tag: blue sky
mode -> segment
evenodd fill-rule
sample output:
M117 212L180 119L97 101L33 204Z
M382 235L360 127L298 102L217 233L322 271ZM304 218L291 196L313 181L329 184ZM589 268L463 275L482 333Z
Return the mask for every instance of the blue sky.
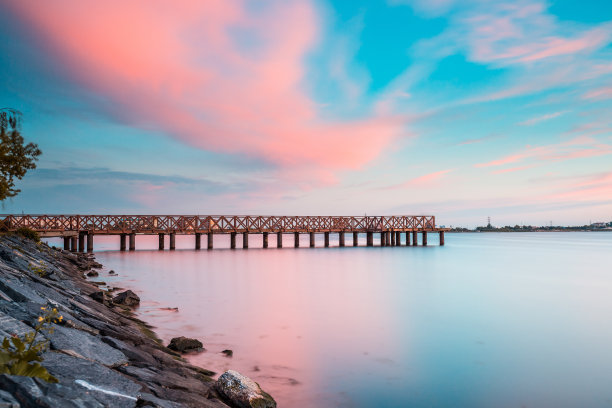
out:
M579 224L612 220L612 3L597 1L398 1L272 1L267 3L178 1L170 10L161 2L73 2L58 0L53 5L27 0L0 4L0 29L5 40L0 46L0 105L23 111L23 135L44 150L38 166L18 185L24 192L3 204L3 212L80 213L435 214L440 224L477 226L491 216L494 224Z

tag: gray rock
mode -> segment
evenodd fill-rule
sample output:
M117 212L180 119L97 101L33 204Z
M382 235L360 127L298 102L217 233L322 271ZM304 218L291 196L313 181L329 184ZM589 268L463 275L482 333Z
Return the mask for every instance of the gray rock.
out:
M126 291L120 293L113 298L113 302L118 304L122 304L128 306L136 306L140 303L140 299L135 293L130 290L126 290Z
M18 401L9 393L5 391L0 390L0 408L20 408L20 405Z
M98 277L99 275L100 274L96 271L92 270L88 272L85 274L89 277Z
M100 364L60 353L54 352L47 352L43 354L44 359L43 364L49 372L60 380L60 384L80 391L80 393L94 396L99 401L108 407L133 407L136 402L141 386L123 375Z
M86 359L98 362L110 367L114 367L128 363L127 357L120 351L110 346L97 337L82 331L60 326L56 326L54 332L47 335L51 342L51 349L60 350L73 355L80 356Z
M198 351L203 350L203 343L196 339L188 338L181 336L180 337L172 338L168 347L169 349L183 353L183 352Z
M215 386L221 396L225 398L234 406L240 408L276 408L276 402L270 395L263 391L259 385L249 378L233 370L229 370L222 374L217 381Z

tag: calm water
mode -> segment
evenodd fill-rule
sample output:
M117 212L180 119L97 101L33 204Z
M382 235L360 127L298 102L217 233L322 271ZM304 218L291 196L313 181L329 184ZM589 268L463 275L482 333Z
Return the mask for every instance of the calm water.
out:
M218 371L234 368L255 379L285 407L612 407L612 233L576 233L447 234L447 246L438 248L435 236L430 237L430 247L259 249L261 238L251 237L249 250L171 251L142 250L135 253L99 252L97 258L120 276L100 275L109 285L135 289L143 301L138 313L154 326L164 342L177 335L200 338L208 351L189 358L193 363ZM119 238L96 238L96 249L117 249ZM137 237L137 247L157 248L157 237ZM192 248L193 237L178 237L177 247ZM215 238L215 246L229 246L229 237ZM231 348L235 355L229 359L219 352ZM293 243L292 235L284 238L285 247ZM178 312L167 311L165 307L178 307ZM276 244L270 235L270 247Z

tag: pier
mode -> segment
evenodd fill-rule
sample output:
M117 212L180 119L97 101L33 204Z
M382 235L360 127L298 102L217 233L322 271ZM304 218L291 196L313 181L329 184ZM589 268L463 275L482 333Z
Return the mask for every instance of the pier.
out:
M194 249L200 250L202 246L202 235L207 235L206 248L211 251L214 247L214 236L218 234L230 234L230 248L235 249L237 235L242 234L242 249L249 249L249 234L263 234L263 248L268 248L268 238L270 233L277 235L277 248L283 248L283 234L294 234L294 247L300 247L300 234L309 234L309 247L315 247L315 234L324 234L324 247L330 247L330 234L338 234L339 247L346 247L346 235L352 236L352 246L358 246L359 233L366 234L366 246L370 247L374 246L374 234L378 235L380 246L418 246L418 235L421 234L421 245L427 246L427 233L439 233L439 244L444 246L444 233L449 229L436 227L435 216L233 216L176 215L0 215L0 231L15 231L21 228L29 228L39 233L41 237L61 237L64 241L64 249L75 252L93 251L95 235L117 235L119 239L119 249L132 251L136 250L136 235L159 235L159 250L165 250L165 236L169 235L169 250L174 250L176 235L194 235ZM402 245L402 236L406 237Z

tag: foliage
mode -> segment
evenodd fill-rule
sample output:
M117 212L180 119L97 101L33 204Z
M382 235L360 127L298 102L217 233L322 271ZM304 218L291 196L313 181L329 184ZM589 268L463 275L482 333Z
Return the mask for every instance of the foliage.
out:
M34 230L27 227L21 227L16 230L15 229L15 234L19 235L25 238L32 240L36 242L40 242L40 236L38 232Z
M39 266L32 264L30 264L30 270L38 276L43 278L47 277L50 273L46 269L44 266Z
M52 323L60 323L63 319L56 308L48 307L42 307L43 315L39 317L33 331L26 334L23 339L16 335L3 339L0 349L0 374L7 374L40 378L48 382L56 383L59 381L53 376L39 363L43 361L41 354L48 348L48 341L41 341L36 338L39 333L53 333Z
M23 178L28 170L35 169L38 156L42 153L36 144L32 143L25 144L24 139L21 135L19 129L21 114L17 110L6 109L0 109L0 202L7 198L15 196L21 191L15 187L15 179L19 180Z

